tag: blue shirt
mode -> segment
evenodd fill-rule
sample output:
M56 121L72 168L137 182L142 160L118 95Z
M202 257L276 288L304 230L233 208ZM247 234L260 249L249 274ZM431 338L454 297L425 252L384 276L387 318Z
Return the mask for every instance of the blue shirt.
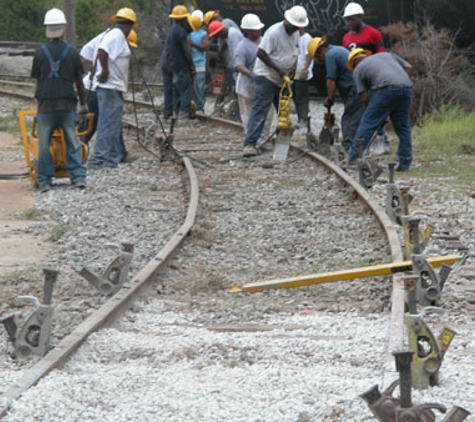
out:
M199 49L195 47L192 47L192 56L193 62L196 68L206 68L206 51ZM200 28L197 32L191 32L189 36L192 41L197 44L202 44L202 41L207 32Z
M189 69L190 67L189 63L186 58L183 48L183 43L187 43L188 34L184 28L179 25L174 24L170 29L167 37L166 44L167 42L166 49L166 61L170 69L174 72L179 72L185 69Z
M329 45L328 50L325 56L326 78L334 80L340 93L343 97L347 91L355 85L352 72L347 67L348 58L349 54L349 50L341 46Z

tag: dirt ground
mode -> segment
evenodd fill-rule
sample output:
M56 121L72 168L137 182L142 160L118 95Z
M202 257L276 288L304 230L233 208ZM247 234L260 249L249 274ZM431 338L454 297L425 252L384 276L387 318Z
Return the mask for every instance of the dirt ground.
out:
M20 271L28 265L44 257L48 252L47 242L37 236L25 231L29 226L33 225L34 221L24 219L24 213L34 204L37 193L31 186L30 178L4 180L0 178L0 277L6 276L10 273ZM7 161L6 158L12 150L17 150L19 146L19 139L8 133L0 132L0 175L25 173L27 169L24 161Z

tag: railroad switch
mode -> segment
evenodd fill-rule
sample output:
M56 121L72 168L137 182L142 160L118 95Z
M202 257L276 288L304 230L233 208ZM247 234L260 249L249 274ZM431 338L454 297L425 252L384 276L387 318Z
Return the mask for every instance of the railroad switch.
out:
M428 224L423 233L419 230L420 219L416 217L402 216L401 219L402 225L404 229L405 257L407 258L414 254L418 254L422 253L427 246L433 233L435 229L434 225Z
M45 276L43 303L42 305L35 296L19 296L17 299L18 302L35 304L36 309L28 318L19 332L13 315L9 315L0 321L4 325L9 337L14 347L14 356L20 359L24 359L28 358L32 355L43 357L48 352L49 346L53 311L52 300L52 295L53 287L57 279L58 271L51 269L42 269Z
M445 326L437 340L423 318L431 312L441 313L442 309L435 307L426 307L418 314L409 314L405 316L405 320L408 331L408 338L409 348L415 351L412 364L412 386L416 389L426 389L430 386L434 386L439 385L439 371L444 357L456 333Z
M387 187L386 208L385 206L386 212L391 221L400 225L402 225L402 217L409 215L409 203L412 201L413 197L409 192L409 187L402 187L400 190L394 181L394 175L396 163L388 163L389 175L389 181Z
M412 254L413 270L418 278L416 293L417 291L417 301L421 307L432 306L437 305L445 282L453 268L446 264L442 264L439 273L436 273L433 266L425 256L424 254Z
M117 292L127 280L129 267L132 260L134 248L134 244L128 243L122 243L122 251L109 265L102 275L98 275L88 268L86 267L81 270L79 274L82 276L102 293L111 296Z

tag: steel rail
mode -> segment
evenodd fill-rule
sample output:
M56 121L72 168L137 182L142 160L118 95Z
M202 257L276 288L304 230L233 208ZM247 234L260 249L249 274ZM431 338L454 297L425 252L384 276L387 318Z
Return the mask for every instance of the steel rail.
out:
M147 292L156 275L165 265L182 244L193 227L197 213L199 196L198 181L191 160L185 157L183 161L188 175L190 194L186 218L184 222L165 245L131 280L124 284L123 288L93 313L71 333L63 339L45 356L32 367L26 371L22 378L13 386L0 396L0 418L5 415L13 402L17 399L27 390L54 369L60 366L74 353L90 334L103 327L109 326L126 311L130 308L134 301Z

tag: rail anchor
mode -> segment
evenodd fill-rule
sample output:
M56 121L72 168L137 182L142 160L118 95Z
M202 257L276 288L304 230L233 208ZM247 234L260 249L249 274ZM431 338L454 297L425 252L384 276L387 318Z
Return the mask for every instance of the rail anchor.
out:
M122 243L122 251L109 265L102 275L98 275L88 268L86 267L81 270L79 274L94 286L103 294L110 296L114 295L122 286L127 280L128 272L133 256L134 245L130 243Z
M14 356L19 359L26 359L33 355L43 357L48 352L51 329L53 311L52 300L52 295L53 287L57 279L58 271L44 268L43 272L45 276L43 303L42 305L35 296L20 296L16 299L19 302L35 304L36 309L28 318L19 332L13 315L9 315L0 321L3 324L14 347Z

